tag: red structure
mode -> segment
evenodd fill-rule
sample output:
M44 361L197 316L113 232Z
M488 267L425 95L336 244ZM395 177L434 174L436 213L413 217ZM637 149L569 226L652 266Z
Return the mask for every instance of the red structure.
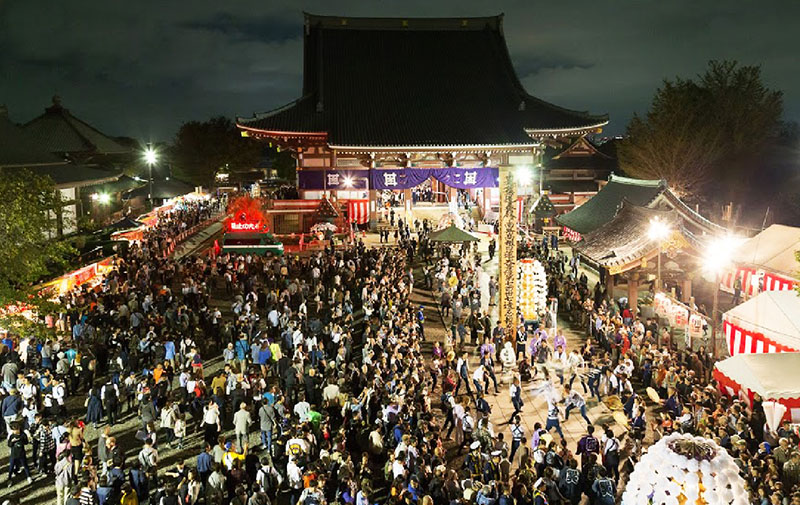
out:
M230 215L223 223L224 232L255 232L264 233L269 231L269 227L261 206L260 202L248 196L242 196L232 201L229 205L228 210Z

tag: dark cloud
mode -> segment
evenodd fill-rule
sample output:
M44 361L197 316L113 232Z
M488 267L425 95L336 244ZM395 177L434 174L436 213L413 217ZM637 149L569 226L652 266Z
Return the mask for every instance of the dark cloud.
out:
M284 20L272 17L258 17L236 16L227 12L218 12L208 19L184 23L180 26L187 28L223 34L231 40L273 43L297 38L302 28L302 19Z
M632 113L645 110L654 91L664 78L702 73L708 59L735 59L745 64L761 64L767 85L784 91L786 117L800 120L800 69L794 54L796 21L800 16L800 2L778 0L768 3L634 0L553 2L454 0L407 0L403 2L364 0L291 0L183 1L97 2L89 0L14 2L0 0L0 103L8 103L13 119L24 122L39 114L57 92L75 113L111 133L149 139L169 139L183 121L221 114L231 117L274 108L299 97L302 73L302 11L353 16L478 16L505 12L504 28L516 70L529 93L562 106L611 115L610 133L622 132Z

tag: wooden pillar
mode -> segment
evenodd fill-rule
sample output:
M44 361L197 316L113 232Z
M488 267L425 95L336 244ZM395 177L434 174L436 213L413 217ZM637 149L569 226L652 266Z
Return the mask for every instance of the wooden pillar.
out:
M685 303L689 302L693 298L692 287L692 282L691 278L687 276L682 281L682 301Z
M615 296L613 295L614 285L614 276L607 271L605 281L605 287L607 295L611 300Z
M370 229L375 229L377 226L377 190L371 189L368 192L368 196L369 200L368 204L369 220L369 225Z
M639 272L631 272L628 277L627 287L628 295L628 303L632 313L635 314L638 308L638 298L639 276Z
M499 171L500 208L499 215L499 258L498 265L500 286L499 287L499 305L500 311L498 324L502 325L505 329L506 338L512 339L516 338L517 316L517 230L518 226L516 212L517 189L514 177L513 167L508 165L500 165Z
M413 219L412 210L413 206L412 189L404 189L403 192L404 198L405 220L408 225L412 225Z

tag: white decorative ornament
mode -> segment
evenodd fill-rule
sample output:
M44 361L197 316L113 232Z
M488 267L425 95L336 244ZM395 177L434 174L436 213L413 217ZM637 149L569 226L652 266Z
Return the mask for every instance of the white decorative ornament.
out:
M634 468L622 497L622 505L744 505L749 503L743 480L738 472L738 467L727 451L711 440L675 433L664 438L650 448Z

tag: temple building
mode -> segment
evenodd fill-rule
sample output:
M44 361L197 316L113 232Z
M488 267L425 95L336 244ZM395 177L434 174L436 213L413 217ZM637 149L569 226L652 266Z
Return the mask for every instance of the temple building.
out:
M468 18L355 18L306 14L304 25L304 65L302 97L275 110L236 120L243 135L266 141L295 152L300 198L348 201L349 221L376 223L380 207L393 203L411 211L412 202L449 201L467 197L485 212L499 204L498 171L514 166L535 166L540 162L544 140L579 136L599 131L608 121L607 117L562 108L534 97L524 89L512 65L503 32L503 16ZM362 204L368 212L354 212Z
M555 219L562 227L562 234L568 238L584 259L598 269L609 290L616 284L627 283L630 304L635 307L639 285L655 281L658 274L658 261L663 262L660 270L662 289L673 291L679 300L689 302L692 296L692 282L697 272L705 241L708 237L722 235L725 230L702 216L679 199L663 180L641 180L612 175L597 194L582 205ZM668 232L665 237L655 240L649 233L651 225L657 219Z
M559 213L569 212L595 195L618 165L615 158L602 150L584 135L576 139L565 148L547 160L543 162L544 176L544 187L549 190L550 199Z
M63 123L50 122L45 129L44 124L37 122L35 127L30 129L15 123L9 119L7 108L3 105L0 109L0 168L7 170L28 170L34 174L50 177L63 202L62 208L55 210L53 215L54 229L47 231L53 236L67 235L77 231L77 220L90 200L88 194L94 194L92 187L116 181L122 174L121 170L99 166L93 163L87 155L92 149L83 143L81 156L76 159L72 157L70 151L58 148L69 144L71 135L78 135L65 128ZM103 135L84 123L79 122L96 135ZM81 194L86 192L86 197L82 199Z

